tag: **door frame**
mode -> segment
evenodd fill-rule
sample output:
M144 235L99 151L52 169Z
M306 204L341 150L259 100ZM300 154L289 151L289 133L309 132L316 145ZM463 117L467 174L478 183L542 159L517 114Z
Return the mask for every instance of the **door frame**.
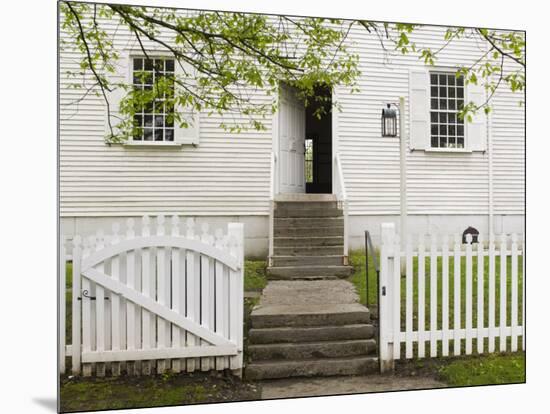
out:
M276 103L276 110L272 116L272 152L275 156L275 167L276 171L274 171L274 194L276 195L280 194L280 161L279 157L280 151L280 140L279 131L280 113L279 109L280 99L280 83L278 92L274 98L274 102ZM331 140L332 148L332 158L334 158L338 150L338 126L337 119L338 121L337 111L333 109L331 112L332 122ZM332 173L332 194L335 194L335 188L334 183L337 178L335 169L333 164ZM337 92L336 87L332 88L331 103L333 104L337 96Z

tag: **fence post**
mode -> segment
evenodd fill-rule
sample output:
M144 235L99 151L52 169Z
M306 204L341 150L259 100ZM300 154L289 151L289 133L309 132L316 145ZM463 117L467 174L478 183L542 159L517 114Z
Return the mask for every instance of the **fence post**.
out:
M243 349L244 297L244 223L228 223L228 236L231 248L231 254L238 259L238 264L239 268L235 271L230 271L230 327L229 331L230 335L230 340L237 345L238 355L230 358L230 367L235 375L242 377L243 357Z
M66 326L66 272L66 239L63 235L60 237L59 276L59 343L59 374L65 374L66 340L66 332L65 334Z
M78 300L81 293L81 276L80 271L81 267L81 239L78 235L73 238L73 268L72 291L72 345L71 349L72 363L72 373L76 375L80 374L81 366L81 313L81 302Z
M394 329L393 324L394 318L393 311L394 285L393 281L395 260L395 225L392 223L383 223L381 226L381 232L380 275L379 298L380 348L379 355L381 372L393 371L394 367L394 341L399 339L394 337Z

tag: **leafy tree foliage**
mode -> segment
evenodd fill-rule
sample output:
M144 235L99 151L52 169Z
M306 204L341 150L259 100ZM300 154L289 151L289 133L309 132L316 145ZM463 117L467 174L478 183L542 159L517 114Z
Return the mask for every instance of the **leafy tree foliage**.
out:
M358 91L357 80L360 74L358 55L348 49L346 41L352 28L357 25L378 36L382 49L405 54L416 54L427 64L433 65L444 48L460 38L476 36L490 45L472 66L459 68L456 74L473 83L482 82L490 92L489 100L481 105L466 103L461 116L468 117L481 108L490 112L490 98L503 81L514 91L522 91L525 86L525 40L522 32L499 32L481 29L449 28L445 35L445 44L436 51L413 42L410 37L419 25L376 23L367 21L277 16L209 11L182 12L174 9L108 4L93 4L64 1L60 3L61 27L71 40L61 40L61 49L75 47L81 55L80 70L64 74L72 79L71 88L84 89L83 97L92 92L103 97L108 111L109 132L107 142L120 142L137 132L132 116L142 107L163 96L168 107L183 107L198 111L223 114L225 120L234 115L234 120L221 124L224 128L235 132L251 128L259 130L265 129L264 120L276 110L276 100L261 104L252 97L251 90L260 90L269 95L277 95L280 81L293 85L305 103L326 99L315 95L316 85L323 84L329 86L344 85L354 92ZM178 69L173 76L156 76L153 88L146 90L136 89L124 82L113 80L120 56L105 22L114 22L128 30L146 58L151 53L149 44L168 52L174 59ZM110 107L109 95L119 88L125 93L117 111ZM187 116L175 110L172 120L184 128L192 121ZM82 78L91 74L94 81L90 86ZM326 106L318 105L317 116L322 116ZM514 69L505 73L505 65L513 63ZM137 73L143 80L147 73Z

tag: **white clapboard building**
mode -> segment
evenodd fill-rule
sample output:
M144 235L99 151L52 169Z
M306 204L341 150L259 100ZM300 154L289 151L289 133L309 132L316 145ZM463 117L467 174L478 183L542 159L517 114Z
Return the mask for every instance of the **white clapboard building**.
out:
M265 122L267 130L230 133L219 125L228 119L219 115L195 114L193 126L184 130L163 125L144 129L144 135L120 144L106 144L106 107L102 97L70 87L66 71L77 71L82 56L71 47L71 39L61 31L61 38L69 42L60 51L60 128L59 145L61 234L86 234L127 217L175 215L225 228L228 222L244 222L246 256L262 257L298 248L290 242L277 244L273 239L300 236L299 218L309 219L309 226L318 229L319 243L330 251L330 236L337 248L361 248L364 244L364 230L370 230L376 242L382 222L395 222L399 228L402 213L406 213L407 232L414 234L433 232L461 233L470 226L485 234L490 230L496 233L524 232L525 134L524 95L502 86L492 98L492 115L478 114L471 123L462 123L456 115L459 103L487 99L483 87L464 84L453 75L457 67L472 64L488 46L472 39L455 40L438 55L436 66L428 66L416 56L383 51L377 36L356 25L345 42L360 56L359 92L351 93L345 86L319 90L341 106L319 121L296 97L291 88L281 85L278 112ZM114 22L105 22L120 53L116 80L132 82L132 70L150 64L127 29ZM388 103L398 103L402 96L405 103L402 116L404 128L396 137L382 136L381 113ZM414 31L413 39L437 50L444 42L445 28L425 26ZM149 58L161 60L165 71L178 70L167 52L148 42ZM255 100L266 103L275 98L261 90L249 90ZM110 94L111 106L116 112L117 93ZM405 151L401 152L400 137L404 140Z

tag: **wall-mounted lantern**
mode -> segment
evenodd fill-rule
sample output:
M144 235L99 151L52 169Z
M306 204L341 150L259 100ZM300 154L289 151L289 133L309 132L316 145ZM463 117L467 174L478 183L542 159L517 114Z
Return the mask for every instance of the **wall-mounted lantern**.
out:
M382 109L381 125L382 129L382 137L397 137L397 110L391 107L392 104L388 103L386 108Z

